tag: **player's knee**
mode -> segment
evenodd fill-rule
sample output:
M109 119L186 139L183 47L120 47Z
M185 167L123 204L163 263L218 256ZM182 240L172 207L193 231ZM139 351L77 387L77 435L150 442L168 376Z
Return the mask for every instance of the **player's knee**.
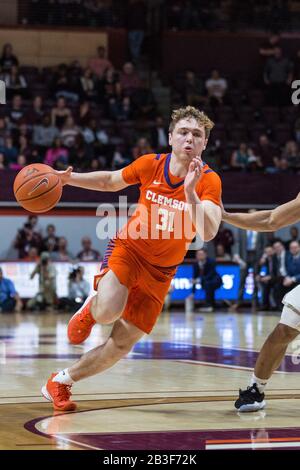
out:
M111 306L106 308L102 304L102 306L97 307L93 313L95 319L97 323L104 324L110 324L117 320L116 319L120 317L122 310L119 309Z
M282 323L279 323L274 330L276 342L287 344L294 340L297 335L298 337L299 332L293 328L289 326Z

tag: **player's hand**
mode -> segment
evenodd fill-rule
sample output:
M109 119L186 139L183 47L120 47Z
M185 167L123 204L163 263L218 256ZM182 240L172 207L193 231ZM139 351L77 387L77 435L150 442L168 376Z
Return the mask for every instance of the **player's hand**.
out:
M198 157L193 158L189 165L188 173L187 174L185 178L184 187L184 188L186 195L190 195L194 193L196 185L201 178L202 176L202 162L201 157L196 156Z
M72 171L73 171L73 167L70 166L66 169L68 170L58 171L56 169L55 173L61 178L62 184L63 186L68 184L70 180Z

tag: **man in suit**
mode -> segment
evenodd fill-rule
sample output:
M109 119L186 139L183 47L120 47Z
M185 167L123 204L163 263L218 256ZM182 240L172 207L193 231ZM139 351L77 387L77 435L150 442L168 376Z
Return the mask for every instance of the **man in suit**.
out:
M199 309L203 312L213 312L215 304L215 291L222 286L222 280L221 276L217 272L215 266L215 261L207 256L207 251L204 249L199 249L196 254L196 261L193 265L193 294L195 291L195 286L198 279L200 279L201 284L202 288L205 292L206 305L203 309Z
M255 274L257 273L258 263L263 251L266 244L266 239L265 234L252 230L246 230L246 231L239 229L237 235L237 239L239 254L242 259L246 261L246 269L242 270L241 273L238 301L233 307L236 308L242 303L243 299L245 284L248 274L250 269L253 269L254 277L255 282ZM256 302L257 296L257 287L256 282L254 286L253 298ZM251 209L247 212L254 213L256 209Z
M256 278L256 281L260 283L261 288L262 292L262 304L260 310L267 311L265 310L270 310L270 297L276 278L276 274L274 258L274 250L272 245L267 245L264 250L264 253L259 261L260 271L264 270L264 274L259 273Z
M297 285L300 284L300 245L298 241L291 241L289 248L289 254L287 258L287 276L283 279L283 284L289 291Z
M278 310L282 309L281 308L281 303L284 296L288 291L287 286L284 285L284 281L288 274L288 267L287 265L289 256L290 256L289 252L285 250L285 246L281 240L278 240L273 244L274 254L273 258L274 266L275 281L274 286L274 299Z

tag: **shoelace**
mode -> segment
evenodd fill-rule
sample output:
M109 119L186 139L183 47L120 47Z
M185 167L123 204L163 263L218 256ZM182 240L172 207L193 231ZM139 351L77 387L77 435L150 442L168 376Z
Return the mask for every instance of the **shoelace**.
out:
M251 391L255 388L252 386L248 386L246 390L239 389L239 392L240 396L245 396L249 394L249 391L252 395L253 392ZM257 391L255 390L254 390L255 392Z
M57 386L54 391L54 396L60 398L61 401L68 401L71 395L72 395L71 391L71 387L73 386L69 385L61 384L57 382Z

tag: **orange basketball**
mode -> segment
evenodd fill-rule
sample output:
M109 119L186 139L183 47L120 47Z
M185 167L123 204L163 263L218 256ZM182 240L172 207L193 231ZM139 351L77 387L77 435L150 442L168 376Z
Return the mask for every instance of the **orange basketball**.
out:
M60 178L49 165L37 163L24 167L17 175L15 179L13 188L15 197L19 204L28 211L35 213L41 213L46 212L53 208L60 200L62 193L62 183Z

